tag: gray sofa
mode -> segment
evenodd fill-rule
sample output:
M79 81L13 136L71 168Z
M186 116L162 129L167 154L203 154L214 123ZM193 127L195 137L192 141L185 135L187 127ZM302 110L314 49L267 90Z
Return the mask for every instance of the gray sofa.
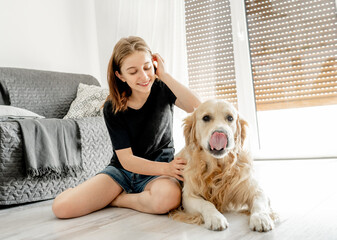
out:
M83 170L78 172L76 176L63 176L45 175L37 177L31 177L27 175L23 153L22 132L17 121L13 120L7 121L0 121L0 206L24 203L43 200L54 198L57 194L70 187L74 187L94 175L105 167L109 163L112 156L112 149L111 142L104 121L102 117L87 117L89 118L74 119L80 131L81 151L81 155ZM9 105L29 110L40 115L44 116L48 119L62 119L67 113L72 101L76 98L77 88L80 83L99 86L99 82L94 77L87 75L45 71L13 68L0 68L0 105Z

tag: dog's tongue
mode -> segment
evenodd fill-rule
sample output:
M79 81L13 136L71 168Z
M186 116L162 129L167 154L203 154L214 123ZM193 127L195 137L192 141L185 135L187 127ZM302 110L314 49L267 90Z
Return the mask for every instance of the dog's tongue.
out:
M209 142L210 145L212 150L214 149L218 150L225 149L227 145L227 137L224 133L218 132L214 132L211 137L210 141Z

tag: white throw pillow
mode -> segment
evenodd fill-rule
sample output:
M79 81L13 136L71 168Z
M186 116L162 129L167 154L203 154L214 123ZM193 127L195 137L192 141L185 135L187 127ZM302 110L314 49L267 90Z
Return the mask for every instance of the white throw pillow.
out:
M32 119L37 118L44 118L44 116L39 115L31 111L21 108L5 105L0 105L0 120L15 119L23 119L28 118Z
M88 85L80 83L78 87L77 95L74 101L72 102L68 112L64 118L64 119L69 118L80 118L89 117L102 116L102 110L101 108L105 101L108 95L109 90L98 86L92 85Z

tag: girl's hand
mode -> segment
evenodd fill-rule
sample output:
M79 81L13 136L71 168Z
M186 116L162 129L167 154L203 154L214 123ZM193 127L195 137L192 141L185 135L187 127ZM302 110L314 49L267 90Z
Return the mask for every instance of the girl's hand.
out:
M187 163L185 159L178 157L179 158L175 158L170 162L168 164L168 168L167 175L174 177L179 180L184 181L183 176L183 171Z
M153 64L156 70L155 73L158 77L160 79L162 79L162 75L166 73L165 67L164 65L164 61L161 56L157 53L156 53L152 55L152 58Z

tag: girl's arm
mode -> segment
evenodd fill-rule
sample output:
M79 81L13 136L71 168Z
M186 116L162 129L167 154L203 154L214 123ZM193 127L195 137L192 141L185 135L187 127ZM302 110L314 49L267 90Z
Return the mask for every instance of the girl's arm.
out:
M134 156L131 148L125 148L127 149L116 150L117 157L124 168L129 171L132 172L144 175L163 175L175 177L179 180L183 181L182 175L182 171L187 162L181 158L176 158L169 163L165 162L156 162L145 159L140 157Z
M187 112L189 113L193 112L195 108L197 108L200 104L201 103L199 99L190 89L186 87L182 84L177 81L169 74L165 71L164 64L163 60L159 54L154 54L153 56L153 60L157 62L157 69L156 73L160 80L162 80L170 89L175 95L177 97L175 105Z

